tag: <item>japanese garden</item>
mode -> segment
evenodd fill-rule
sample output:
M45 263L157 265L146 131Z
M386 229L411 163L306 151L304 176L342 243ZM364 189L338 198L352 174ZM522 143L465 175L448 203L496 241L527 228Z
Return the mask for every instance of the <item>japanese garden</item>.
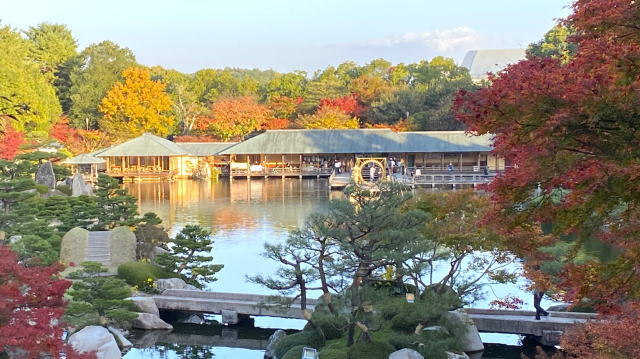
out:
M627 0L572 0L565 15L524 49L469 49L462 63L443 55L403 63L372 57L367 62L345 61L314 72L266 70L233 66L186 71L142 64L130 48L108 40L80 45L75 28L54 19L17 28L7 16L0 25L0 358L66 358L465 359L591 359L640 359L640 53L640 3Z

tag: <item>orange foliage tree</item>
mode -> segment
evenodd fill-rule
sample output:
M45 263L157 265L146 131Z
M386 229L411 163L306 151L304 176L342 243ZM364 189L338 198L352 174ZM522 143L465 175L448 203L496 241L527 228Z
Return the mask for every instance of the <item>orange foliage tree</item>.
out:
M330 106L322 106L313 114L300 116L297 122L299 126L309 129L351 129L359 127L359 121L358 119L347 114L341 108Z
M240 139L252 132L261 129L267 122L273 118L271 110L266 106L258 103L253 97L245 96L246 97L228 98L221 99L212 104L210 115L200 117L196 123L196 128L204 133L211 134L225 141L236 139Z
M172 106L172 100L165 91L166 84L151 79L150 73L147 69L132 67L123 71L124 82L117 82L102 100L99 108L104 117L99 121L99 127L108 134L118 138L138 136L145 132L150 132L160 136L167 136L175 128L175 117L171 114Z

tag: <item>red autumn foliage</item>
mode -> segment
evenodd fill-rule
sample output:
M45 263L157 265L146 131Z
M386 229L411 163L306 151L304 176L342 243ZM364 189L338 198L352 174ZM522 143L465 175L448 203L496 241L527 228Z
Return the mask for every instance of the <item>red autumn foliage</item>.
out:
M335 107L339 109L346 114L355 117L360 117L366 108L361 106L353 94L340 97L334 98L324 98L320 100L319 104L319 108L328 107Z
M273 118L272 111L266 106L257 102L254 97L244 96L246 97L228 98L224 98L219 100L212 104L211 111L208 115L199 117L196 122L196 128L201 131L218 137L226 141L234 139L240 139L252 132L261 129L264 123Z
M517 297L510 295L503 298L494 300L490 302L490 308L495 309L516 310L521 309L524 302L523 300Z
M0 348L10 347L19 348L27 351L27 357L32 358L39 357L41 353L47 353L58 359L63 352L67 358L76 358L80 357L62 341L63 331L61 320L66 305L63 295L70 285L70 281L59 279L58 274L61 269L61 265L26 267L19 263L16 254L6 246L0 246Z
M75 154L91 152L108 146L113 143L113 140L105 133L99 130L85 130L75 128L69 125L69 121L66 117L62 117L51 127L50 136L61 142L70 151Z
M20 145L21 145L25 142L23 133L16 130L10 125L6 125L4 131L0 132L0 159L12 160L18 153Z
M621 303L640 298L640 222L640 122L637 117L640 112L640 16L640 3L627 0L577 0L573 6L574 13L565 21L577 30L577 53L566 63L551 58L532 58L509 67L499 74L490 77L490 86L472 93L463 91L455 101L455 112L472 133L495 133L494 152L517 165L489 185L495 210L484 221L499 224L503 233L512 236L513 250L525 258L544 258L535 248L554 243L569 235L579 239L598 239L618 249L620 253L614 261L604 263L592 261L568 266L559 288L565 290L569 299L589 298L606 311L617 311ZM540 183L542 192L536 205L524 206ZM540 223L554 223L554 232L547 236L540 233Z
M600 318L600 320L572 327L566 331L561 340L562 353L552 357L555 359L574 358L589 359L626 358L632 359L640 358L640 346L638 346L638 338L640 338L640 308L637 304L626 306L619 315Z

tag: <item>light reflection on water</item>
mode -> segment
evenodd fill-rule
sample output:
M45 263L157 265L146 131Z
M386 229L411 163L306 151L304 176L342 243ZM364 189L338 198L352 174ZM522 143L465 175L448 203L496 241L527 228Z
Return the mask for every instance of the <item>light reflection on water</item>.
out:
M286 237L287 231L302 225L306 217L312 213L325 210L330 198L341 198L341 192L329 191L327 180L305 179L261 179L212 182L184 180L169 182L145 183L128 183L124 185L139 201L140 213L154 212L160 216L172 236L187 224L198 224L214 231L214 262L225 266L217 275L218 280L207 286L211 291L270 294L269 290L245 280L246 275L274 273L278 265L260 256L264 243L283 241ZM513 286L500 285L491 287L486 299L475 303L476 307L488 307L489 301L510 293L525 299L525 309L531 304L531 297L521 289ZM230 358L244 359L262 358L262 351L213 347L217 359ZM256 318L256 326L276 328L281 327L300 329L304 324L301 320L285 321L275 318ZM172 358L185 357L168 351L164 352L148 349L132 349L125 358ZM490 341L517 345L518 336L487 335Z

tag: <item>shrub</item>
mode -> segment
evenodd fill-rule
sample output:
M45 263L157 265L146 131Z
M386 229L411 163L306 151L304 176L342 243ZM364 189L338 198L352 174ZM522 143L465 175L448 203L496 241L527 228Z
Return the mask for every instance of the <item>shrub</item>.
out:
M65 185L59 185L55 188L59 191L64 194L68 196L71 196L72 194L72 190L69 186Z
M303 345L297 345L299 346L295 346L288 350L286 354L281 358L283 359L300 359L302 354L302 350L307 346Z
M312 317L312 321L321 329L324 336L326 340L335 339L342 337L345 333L348 325L348 322L346 318L342 316L338 316L330 313L324 312L315 311ZM309 323L305 328L310 327Z
M347 356L348 359L387 359L390 354L396 350L391 344L384 342L357 342L348 349Z
M36 191L40 194L44 194L48 193L49 189L46 185L38 184L36 184L35 187Z
M325 343L325 339L323 335L317 331L312 329L308 329L285 337L280 340L277 344L275 353L277 358L281 358L292 348L296 346L306 346L315 348L319 348Z
M347 355L345 351L330 348L320 351L319 356L320 358L325 359L347 359Z
M153 284L157 279L177 277L175 274L162 268L147 262L130 262L122 264L118 268L118 276L126 281L129 285L134 286L143 291L153 291ZM150 277L152 281L148 281Z

